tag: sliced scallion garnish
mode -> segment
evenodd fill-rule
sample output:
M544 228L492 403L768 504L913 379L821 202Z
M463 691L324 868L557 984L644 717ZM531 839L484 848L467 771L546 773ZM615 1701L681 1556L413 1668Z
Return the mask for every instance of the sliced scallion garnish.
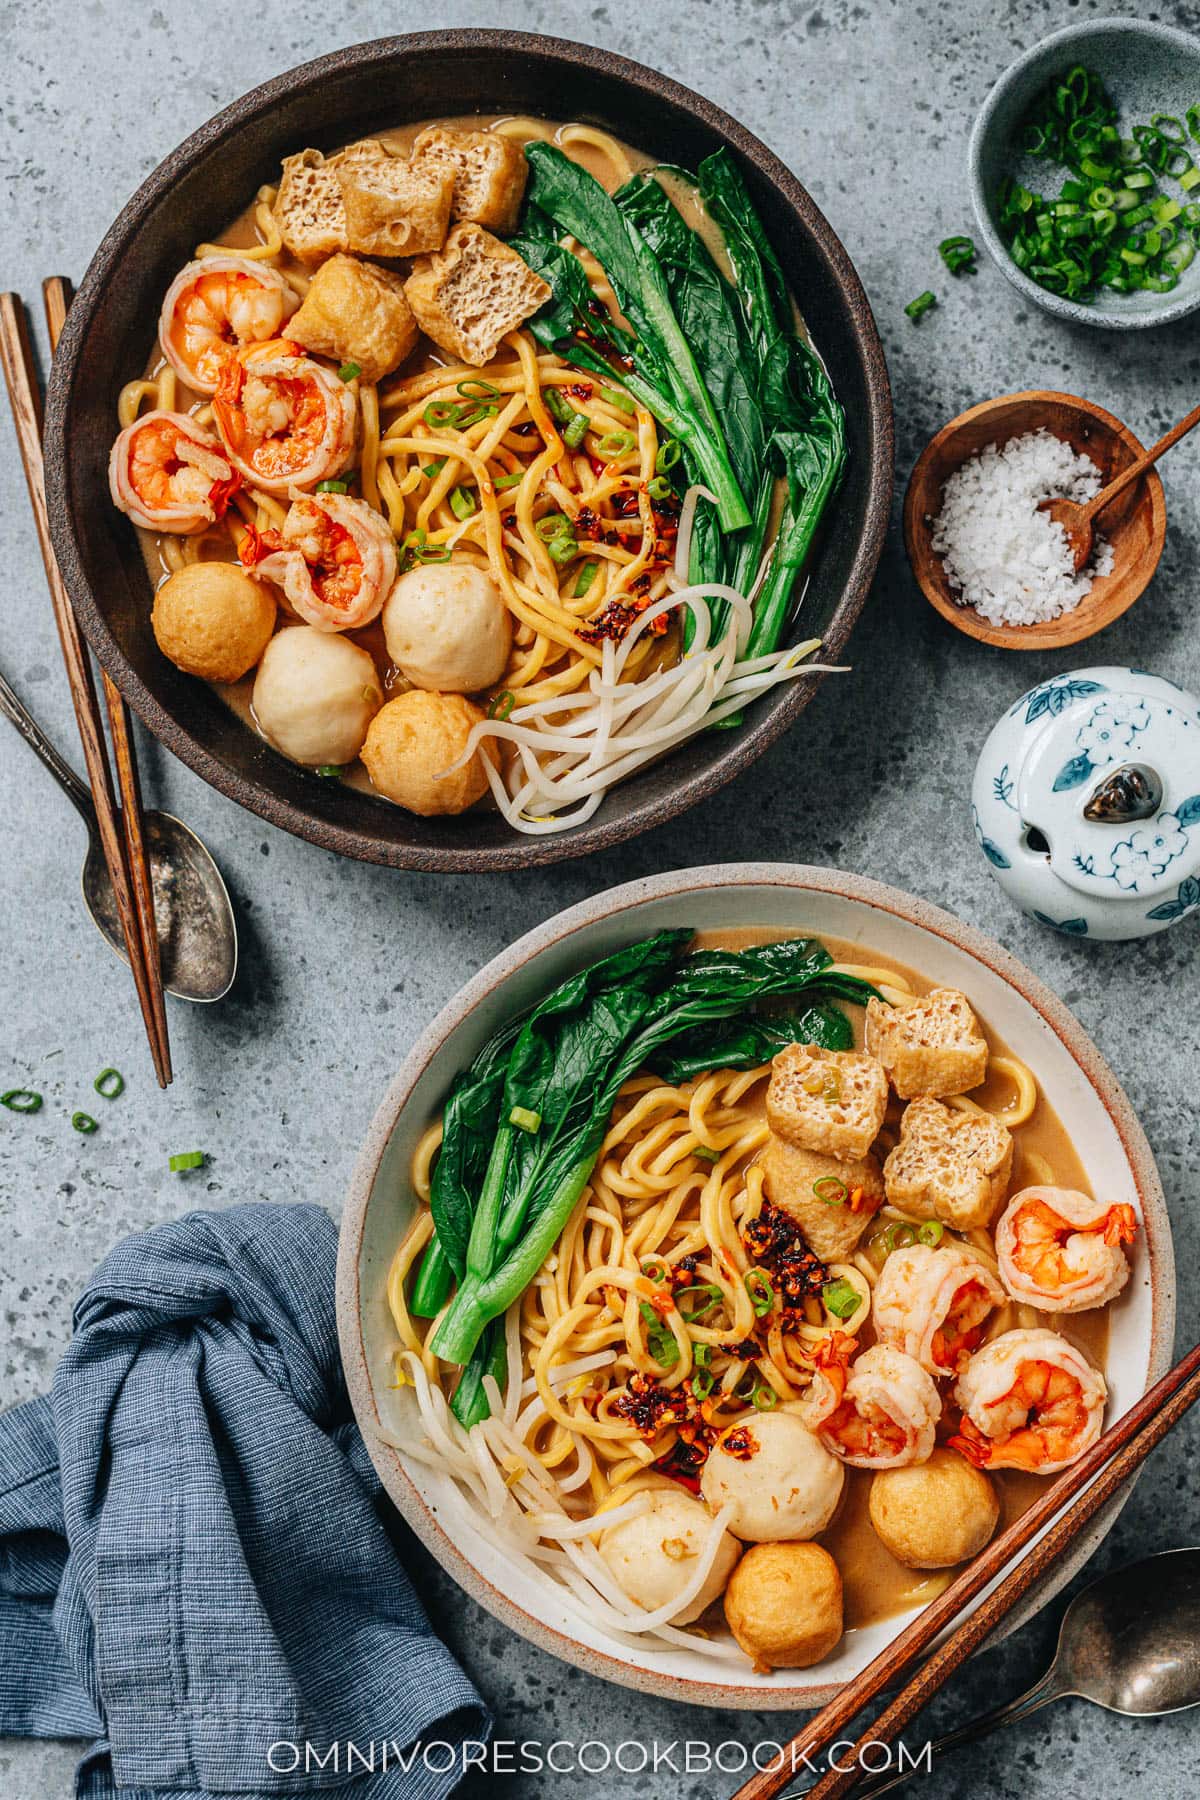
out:
M337 373L340 380L347 383L359 377L362 372L360 365L352 361L347 361L339 367Z
M183 1173L202 1166L206 1160L206 1154L200 1151L193 1151L185 1153L177 1153L170 1156L169 1165L171 1172Z
M530 1134L535 1134L540 1128L542 1121L541 1114L521 1106L514 1106L511 1111L509 1117L510 1124L517 1128Z

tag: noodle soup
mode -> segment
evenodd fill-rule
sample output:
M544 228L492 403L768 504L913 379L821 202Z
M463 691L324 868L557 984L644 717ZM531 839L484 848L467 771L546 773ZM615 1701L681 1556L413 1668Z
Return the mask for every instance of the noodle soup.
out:
M422 814L454 813L480 803L498 806L514 829L538 836L590 818L612 784L808 668L820 641L787 642L807 551L845 460L841 413L769 248L731 255L729 233L754 217L739 173L723 151L691 178L586 125L494 116L440 120L386 132L327 157L305 150L175 279L164 300L157 355L122 391L111 472L113 499L137 525L156 596L153 620L159 647L182 668L207 680L247 724L293 760ZM437 155L487 161L491 144L516 201L460 197L461 170L449 219L429 227ZM732 361L687 322L697 306L744 339ZM478 319L508 307L505 329L484 349ZM775 443L793 444L806 472L791 471ZM679 273L680 243L694 242L693 273ZM791 370L771 391L765 370Z
M1109 1303L1126 1281L1135 1211L1092 1195L1079 1157L1033 1070L973 1016L969 995L933 986L915 969L843 943L740 930L671 945L645 1011L627 986L638 972L598 965L586 980L636 1013L610 1106L598 1065L587 1084L603 1114L593 1146L577 1093L565 1108L530 1076L536 1048L578 1058L589 1036L577 977L542 1014L511 1022L457 1080L446 1111L419 1140L410 1177L421 1204L394 1258L388 1285L398 1382L414 1387L422 1429L402 1449L453 1478L480 1530L508 1554L540 1562L569 1611L592 1628L761 1670L819 1665L848 1633L926 1601L1102 1429ZM934 1125L943 1135L935 1179L915 1198L913 1164ZM846 1128L870 1139L832 1155L821 1143ZM860 1087L874 1097L862 1120L850 1117ZM545 1093L543 1116L512 1100ZM936 1092L911 1094L914 1068ZM566 1018L572 1046L552 1038Z

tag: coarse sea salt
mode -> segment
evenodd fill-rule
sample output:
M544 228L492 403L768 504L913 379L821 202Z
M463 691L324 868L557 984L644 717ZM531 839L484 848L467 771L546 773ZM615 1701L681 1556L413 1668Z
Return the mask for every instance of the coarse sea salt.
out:
M1043 427L999 445L992 443L968 459L944 484L941 510L933 524L931 547L941 557L949 584L961 604L972 606L989 622L1000 625L1025 625L1053 619L1076 607L1088 594L1095 579L1112 571L1114 559L1111 543L1096 535L1091 560L1077 575L1066 532L1039 509L1039 501L1056 497L1084 503L1101 489L1101 473L1092 460Z

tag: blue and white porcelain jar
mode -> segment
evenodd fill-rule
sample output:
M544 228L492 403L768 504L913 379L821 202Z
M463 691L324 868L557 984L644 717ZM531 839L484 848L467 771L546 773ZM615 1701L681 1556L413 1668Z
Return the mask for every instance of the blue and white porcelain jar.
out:
M1025 693L995 726L980 755L973 783L972 810L976 836L997 880L1023 910L1064 933L1108 940L1126 940L1157 933L1200 907L1200 700L1166 679L1122 667L1095 667L1064 674Z

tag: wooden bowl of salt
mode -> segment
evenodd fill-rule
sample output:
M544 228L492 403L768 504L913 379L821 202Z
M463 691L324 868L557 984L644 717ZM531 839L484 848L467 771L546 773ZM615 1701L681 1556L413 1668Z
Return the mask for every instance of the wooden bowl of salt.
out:
M1113 500L1097 521L1097 534L1111 546L1111 569L1095 575L1086 595L1057 616L1028 623L1008 623L984 616L951 582L944 559L933 546L947 480L981 452L1043 430L1095 465L1103 487L1144 452L1141 443L1117 417L1087 400L1064 393L1036 390L1004 396L971 408L944 426L930 442L913 469L904 504L904 538L913 572L926 598L945 619L969 636L1002 648L1029 650L1058 649L1094 636L1133 605L1151 580L1164 548L1166 521L1163 485L1153 467ZM1019 558L1012 570L1014 596L1022 587Z

